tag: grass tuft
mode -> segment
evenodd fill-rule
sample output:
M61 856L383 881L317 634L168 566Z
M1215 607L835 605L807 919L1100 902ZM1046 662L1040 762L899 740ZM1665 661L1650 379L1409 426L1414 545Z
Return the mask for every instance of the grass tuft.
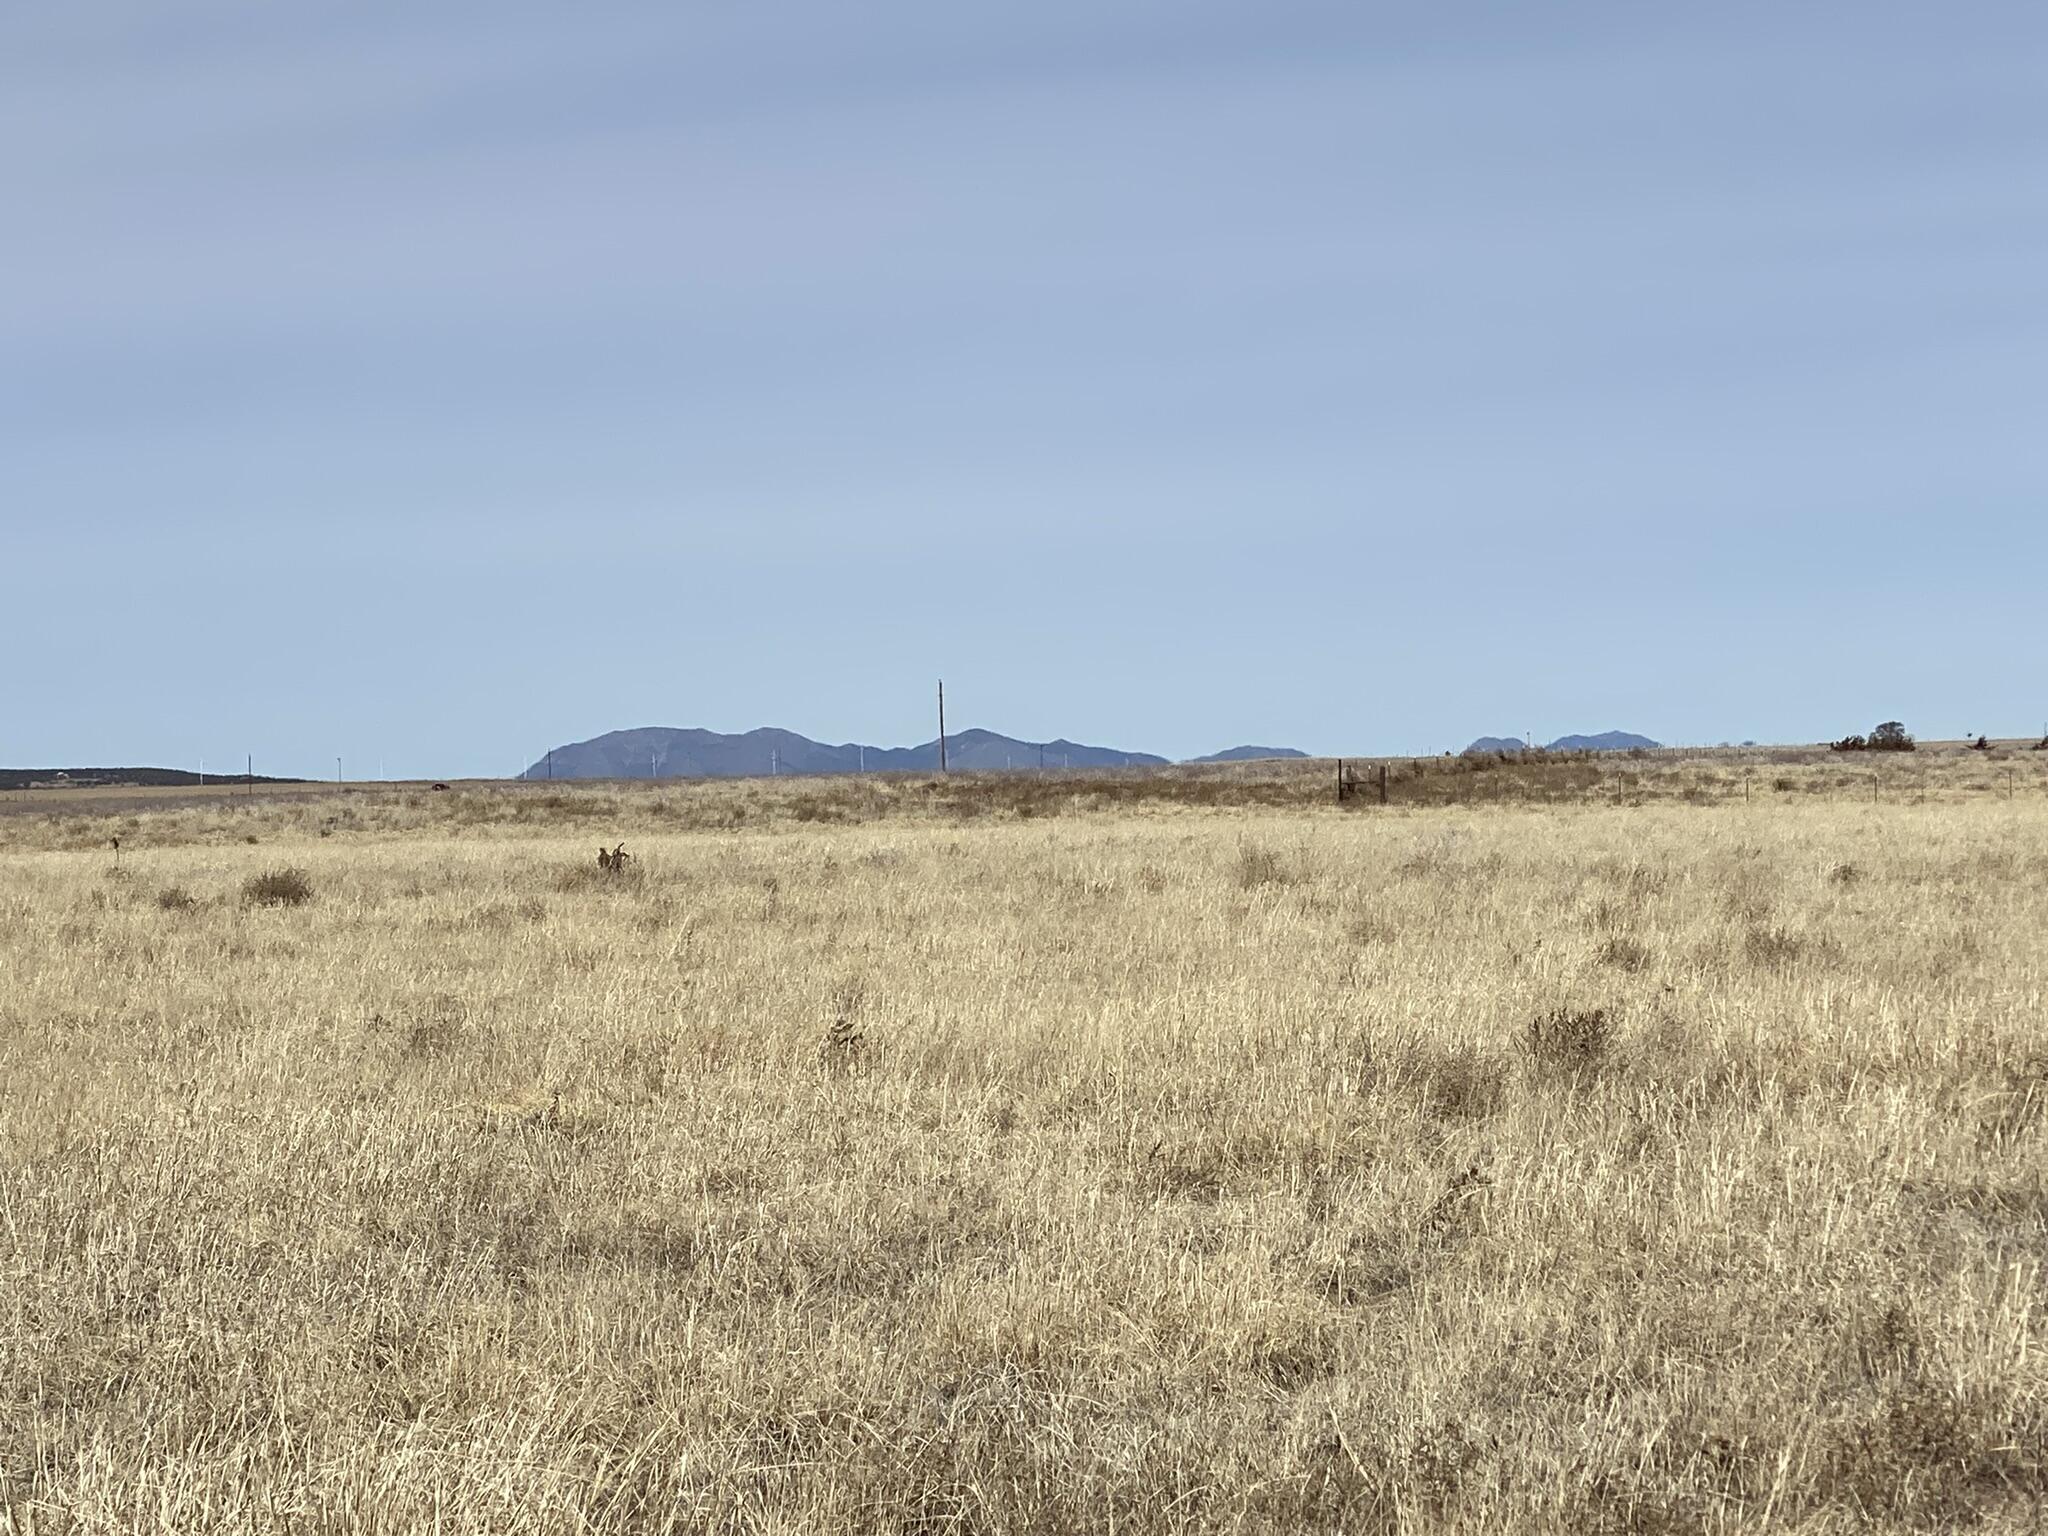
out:
M1640 973L1648 967L1651 961L1650 951L1639 941L1623 935L1610 935L1599 947L1596 957L1600 963L1628 973Z
M1529 1058L1536 1067L1549 1074L1570 1077L1582 1077L1597 1072L1606 1062L1613 1044L1613 1028L1604 1009L1585 1011L1558 1009L1532 1019L1524 1032L1524 1042Z
M1303 872L1274 849L1259 843L1239 843L1233 869L1235 882L1241 888L1249 890L1267 886L1285 886L1299 883L1304 877Z
M308 903L314 895L310 875L300 867L281 867L250 876L243 884L242 892L245 902L255 905L296 907Z

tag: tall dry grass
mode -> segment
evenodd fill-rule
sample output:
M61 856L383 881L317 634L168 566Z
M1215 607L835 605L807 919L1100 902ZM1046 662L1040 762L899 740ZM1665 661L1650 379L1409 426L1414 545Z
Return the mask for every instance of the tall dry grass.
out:
M967 813L918 783L327 797L126 817L117 869L103 822L0 820L0 1529L28 1531L1045 1531L2038 1529L2048 1483L2044 1326L2048 798L1994 795L1934 758L1878 804L1825 789L1740 790L1649 764L1624 792L1366 808L1118 796L1083 783ZM300 872L305 900L272 906L244 889L279 868ZM595 869L599 837L637 855L623 879Z

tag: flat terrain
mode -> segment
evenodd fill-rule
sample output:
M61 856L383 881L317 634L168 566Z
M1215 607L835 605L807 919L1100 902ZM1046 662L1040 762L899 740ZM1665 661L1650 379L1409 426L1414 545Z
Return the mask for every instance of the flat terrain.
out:
M1390 806L1330 804L1327 764L1109 780L827 781L315 795L0 820L0 1531L1641 1531L2039 1530L2047 1487L2048 754L1921 754L1880 762L1824 758L1420 766L1394 775ZM635 862L601 873L595 848L623 840Z
M55 788L9 789L0 792L0 817L121 816L198 807L228 808L286 800L333 797L339 791L332 783L267 783L248 786L222 782L203 785L156 786L117 784ZM427 784L381 784L342 786L339 793L387 797L427 789Z

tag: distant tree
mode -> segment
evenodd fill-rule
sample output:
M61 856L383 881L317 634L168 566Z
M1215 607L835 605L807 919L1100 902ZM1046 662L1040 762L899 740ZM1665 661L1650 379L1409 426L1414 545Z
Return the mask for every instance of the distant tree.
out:
M1870 733L1868 744L1871 750L1909 751L1916 749L1914 739L1899 721L1888 721L1880 724Z

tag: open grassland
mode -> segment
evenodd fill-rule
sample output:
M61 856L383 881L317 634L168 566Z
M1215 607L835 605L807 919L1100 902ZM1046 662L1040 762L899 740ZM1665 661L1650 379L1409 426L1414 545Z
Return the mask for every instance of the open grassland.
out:
M726 831L785 824L842 825L889 819L952 823L1162 810L1220 809L1324 810L1333 803L1338 761L1314 758L1088 773L913 775L595 782L466 781L438 792L425 783L218 785L167 788L105 787L0 794L0 848L90 849L118 836L159 845L242 840L259 835L454 836L515 830ZM1952 744L1909 754L1829 752L1826 748L1668 749L1639 753L1342 760L1361 791L1353 809L1378 803L1378 770L1387 769L1387 804L1409 809L1569 803L1631 807L1671 800L1697 805L1794 799L1908 804L2048 795L2048 750L2007 743L1985 754Z
M1328 804L1327 766L1101 780L841 781L341 795L0 821L0 1529L23 1531L1597 1531L2040 1529L2047 1495L2048 806L2040 759L1919 755L1891 762L1570 763L1397 772L1389 807ZM600 838L637 856L619 876L595 868Z

